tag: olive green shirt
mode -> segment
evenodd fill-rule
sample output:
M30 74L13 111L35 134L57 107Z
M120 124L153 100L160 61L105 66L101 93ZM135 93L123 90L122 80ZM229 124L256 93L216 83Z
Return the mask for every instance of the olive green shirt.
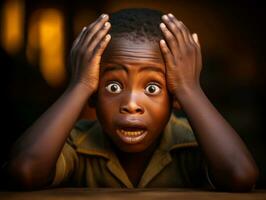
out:
M91 187L92 188L102 187L121 188L132 188L134 187L111 147L108 137L102 132L100 124L96 121L92 122L83 120L78 122L68 138L57 161L55 175L51 186ZM210 184L204 162L193 132L187 120L183 118L176 118L173 113L165 129L158 147L154 152L143 174L137 187L140 188L157 188L190 187L203 187L210 186Z

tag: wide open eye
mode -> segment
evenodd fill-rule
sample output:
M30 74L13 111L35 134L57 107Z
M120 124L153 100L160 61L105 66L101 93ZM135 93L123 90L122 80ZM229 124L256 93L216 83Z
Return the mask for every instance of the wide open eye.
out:
M122 89L119 83L115 82L111 82L113 83L110 83L105 87L108 92L112 93L116 93L117 94L121 92L122 90Z
M145 92L150 95L156 95L160 93L161 91L161 89L158 85L154 84L150 84L145 88Z

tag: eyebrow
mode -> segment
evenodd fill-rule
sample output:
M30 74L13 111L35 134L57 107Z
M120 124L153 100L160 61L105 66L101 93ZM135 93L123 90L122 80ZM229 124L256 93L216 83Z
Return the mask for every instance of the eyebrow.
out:
M128 69L124 66L120 65L117 65L113 66L105 67L102 71L103 75L108 72L112 71L123 70L127 72L128 74ZM164 75L165 75L165 73L162 68L150 66L145 66L147 67L142 67L139 71L139 72L148 71L155 71L160 73Z
M140 72L145 71L154 71L162 73L164 76L165 74L165 72L163 71L164 70L158 67L148 66L145 67L142 67L140 70Z
M123 70L127 72L128 74L128 69L125 67L121 65L116 65L114 66L103 67L105 68L102 70L103 75L108 72L112 71Z

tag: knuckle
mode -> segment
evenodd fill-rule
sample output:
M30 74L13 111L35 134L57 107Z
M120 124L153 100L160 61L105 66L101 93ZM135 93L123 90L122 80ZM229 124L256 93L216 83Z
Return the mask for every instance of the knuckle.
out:
M174 38L172 33L168 31L166 35L170 40L173 40Z
M164 52L165 54L169 54L169 51L167 47L164 47Z
M93 23L91 23L88 27L89 31L95 24L95 22Z
M188 45L186 50L186 54L190 55L194 53L194 49L192 45Z
M100 50L102 50L105 46L105 41L101 41L98 45L97 49L98 48Z
M93 36L92 41L98 40L98 41L102 38L106 31L107 30L101 29L103 30L100 30Z
M178 28L177 27L175 31L176 37L180 38L182 35L182 33L180 29Z
M94 48L90 47L89 46L86 53L88 56L92 55L92 54L94 50Z
M166 54L170 54L170 51L167 46L166 48L165 46L164 50Z
M172 29L174 29L175 26L173 22L171 21L169 21L168 26Z
M170 26L173 31L176 31L177 30L177 26L174 24L176 23L170 22L169 26Z
M103 48L104 47L104 43L102 42L103 41L99 42L96 48L97 49L99 50Z

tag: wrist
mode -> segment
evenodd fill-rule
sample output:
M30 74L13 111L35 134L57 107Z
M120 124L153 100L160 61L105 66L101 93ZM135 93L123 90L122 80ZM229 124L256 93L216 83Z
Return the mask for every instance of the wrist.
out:
M188 97L202 93L202 89L200 85L201 84L194 84L192 85L184 85L180 87L174 91L174 94L179 101L180 101L185 98Z
M79 91L79 93L84 95L87 96L88 99L95 91L95 89L93 87L86 83L79 81L81 82L71 82L68 86L66 90L66 91L70 91L75 90Z

